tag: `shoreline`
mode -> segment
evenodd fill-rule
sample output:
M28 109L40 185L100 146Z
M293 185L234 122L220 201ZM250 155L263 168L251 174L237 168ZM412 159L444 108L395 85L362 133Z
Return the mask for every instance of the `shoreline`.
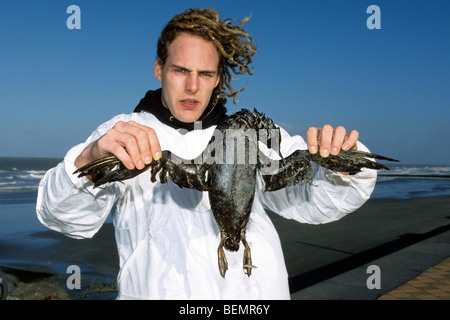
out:
M388 253L421 241L430 233L445 229L450 229L450 196L438 196L409 199L369 199L361 208L338 221L320 225L301 224L295 221L285 219L273 213L268 213L279 234L290 279L291 291L295 291L315 281L316 283L333 275L338 267L333 270L330 266L338 266L344 272L354 267L352 260L365 255L365 261L370 261ZM31 235L33 245L0 239L0 277L5 278L9 286L9 299L31 300L54 299L68 300L97 299L115 299L117 291L116 278L119 268L117 251L112 223L106 223L92 239L76 240L50 230L36 232ZM69 290L65 284L69 276L64 270L70 265L79 265L81 269L81 290ZM373 249L387 246L385 252Z

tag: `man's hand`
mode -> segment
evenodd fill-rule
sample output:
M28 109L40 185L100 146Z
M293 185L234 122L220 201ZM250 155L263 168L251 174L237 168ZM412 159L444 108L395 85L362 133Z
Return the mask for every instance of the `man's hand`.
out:
M114 155L129 169L140 169L144 168L145 164L149 164L153 159L158 160L161 156L161 148L155 131L151 128L132 121L127 122L119 121L109 130L102 137L88 145L82 152L75 161L75 165L77 169L90 162L107 156Z
M321 128L313 127L308 128L306 136L307 136L307 145L310 153L315 154L319 151L322 157L327 157L330 155L337 155L342 150L357 149L356 144L359 137L359 132L353 129L348 135L345 128L341 126L337 126L335 130L331 125L327 124Z
M308 128L307 133L307 143L308 149L310 153L315 154L319 151L322 157L328 157L329 154L336 155L342 150L356 149L356 143L359 137L359 131L353 130L347 135L345 127L339 126L335 129L330 125L326 125L321 128L313 127Z

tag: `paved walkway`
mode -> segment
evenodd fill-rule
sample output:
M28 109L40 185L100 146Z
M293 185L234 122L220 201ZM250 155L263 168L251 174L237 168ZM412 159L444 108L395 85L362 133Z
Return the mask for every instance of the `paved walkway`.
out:
M450 230L385 256L326 280L291 294L291 299L312 300L450 300ZM372 273L367 270L370 265L375 265L379 267L381 274L381 289L368 289L367 284L368 278Z
M450 257L443 261L418 276L395 289L379 297L378 300L450 300Z

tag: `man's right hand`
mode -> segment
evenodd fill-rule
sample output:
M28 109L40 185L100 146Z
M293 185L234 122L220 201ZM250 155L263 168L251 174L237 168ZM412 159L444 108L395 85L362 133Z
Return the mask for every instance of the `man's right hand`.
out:
M75 160L75 165L77 169L93 161L107 156L114 155L129 169L142 169L145 165L150 163L152 159L159 160L161 156L161 148L155 131L151 128L132 121L127 122L119 121L100 138L87 146Z

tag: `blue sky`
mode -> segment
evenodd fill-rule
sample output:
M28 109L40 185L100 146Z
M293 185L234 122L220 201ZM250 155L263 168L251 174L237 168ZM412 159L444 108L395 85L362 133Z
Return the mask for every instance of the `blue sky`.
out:
M403 163L450 165L450 1L317 0L297 1L171 1L133 0L129 1L61 0L1 0L0 5L0 102L1 110L0 141L0 156L49 157L63 157L69 148L85 140L97 126L117 114L131 112L146 92L160 87L152 72L157 40L162 27L176 14L190 7L211 7L217 9L223 18L242 18L252 16L246 27L258 45L258 52L254 59L255 75L240 78L235 86L249 83L236 106L230 100L227 106L231 112L246 108L263 111L292 134L304 135L308 126L339 125L360 131L360 140L374 152L400 159ZM67 7L74 4L81 8L81 30L70 30L66 27ZM366 25L368 5L378 5L381 10L381 29L369 30Z

